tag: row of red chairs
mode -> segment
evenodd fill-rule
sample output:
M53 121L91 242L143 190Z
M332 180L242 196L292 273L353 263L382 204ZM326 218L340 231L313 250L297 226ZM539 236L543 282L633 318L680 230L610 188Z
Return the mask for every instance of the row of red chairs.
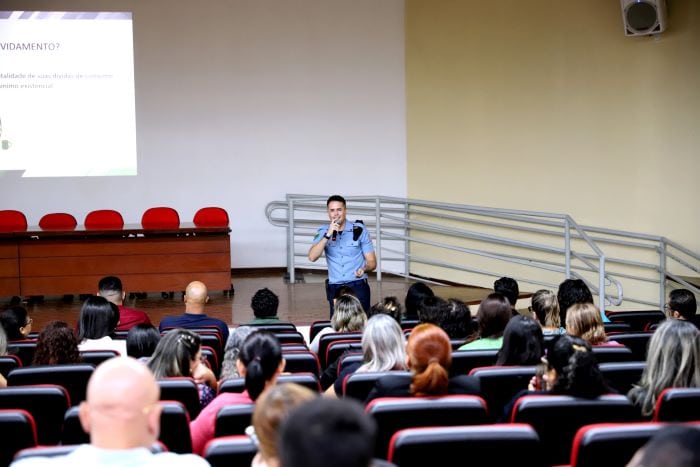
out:
M176 209L169 207L154 207L146 210L141 217L141 224L145 229L154 228L177 228L180 224L180 218ZM85 229L121 229L124 225L123 217L120 212L110 209L93 210L87 214L84 221ZM193 222L197 227L225 227L229 225L229 217L225 209L211 206L199 209L194 215ZM39 227L44 230L71 230L77 226L77 219L70 213L48 213L39 220ZM17 210L0 210L0 232L21 232L26 230L28 225L25 214Z

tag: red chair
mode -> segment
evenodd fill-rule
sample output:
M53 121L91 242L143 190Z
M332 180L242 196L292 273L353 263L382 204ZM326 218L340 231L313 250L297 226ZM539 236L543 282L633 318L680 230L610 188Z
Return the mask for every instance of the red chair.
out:
M124 222L122 215L116 210L105 209L103 210L95 210L88 213L84 221L85 229L119 229L123 228Z
M15 210L0 210L0 232L4 232L25 231L27 228L27 223L26 216L22 212Z
M73 230L77 225L77 221L75 217L68 213L50 213L43 215L39 222L39 225L42 230Z
M198 210L195 214L193 220L194 224L198 227L225 227L229 225L229 217L225 209L218 207L205 207Z
M144 229L173 228L179 227L180 221L178 213L175 209L168 207L154 207L146 210L142 216L141 223Z

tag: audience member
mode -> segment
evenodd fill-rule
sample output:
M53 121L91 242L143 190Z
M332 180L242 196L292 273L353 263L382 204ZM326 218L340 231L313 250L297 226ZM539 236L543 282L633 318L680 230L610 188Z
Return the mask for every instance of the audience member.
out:
M560 323L566 323L566 315L569 308L573 305L579 303L594 303L593 296L589 288L583 280L579 279L565 279L559 286L557 294L557 299L559 303L560 311ZM610 321L604 314L600 314L603 322L608 322Z
M253 428L252 436L258 447L258 452L251 463L251 467L278 467L280 463L278 449L278 442L279 426L291 410L305 402L318 398L318 394L303 386L292 383L282 383L265 390L258 399L252 418Z
M125 340L112 339L111 335L117 326L119 321L119 314L117 306L109 302L105 298L98 296L90 296L83 303L80 311L78 327L78 332L79 350L116 350L122 356L127 356Z
M608 340L599 309L591 303L577 303L568 308L566 319L566 330L569 335L580 337L594 346L603 345L622 345L613 340Z
M370 308L370 312L368 314L368 318L378 314L387 314L396 320L400 325L403 312L403 309L401 304L395 296L387 296L382 301L375 304Z
M260 324L277 323L281 322L277 315L279 303L279 299L277 295L268 288L264 288L257 291L251 299L251 305L255 318L247 324Z
M677 289L671 291L669 294L669 301L664 308L667 314L671 318L692 321L695 317L697 308L697 304L695 296L692 292L686 289Z
M426 284L422 282L416 282L410 286L407 292L404 303L405 305L405 312L404 319L411 320L418 320L418 305L424 298L435 296L431 288Z
M321 335L322 336L329 333L340 332L358 332L362 331L366 322L367 318L361 303L356 297L349 295L343 295L335 300L335 310L331 319L331 328L326 327L320 330L316 335L308 347L314 352L318 354Z
M638 450L626 467L696 467L700 465L700 428L693 426L671 425L662 428L652 436L648 442Z
M243 343L250 334L256 331L256 328L249 326L238 326L232 330L225 347L223 360L221 365L220 378L220 382L230 378L242 376L238 373L237 364L238 356Z
M476 339L460 347L459 350L501 349L503 340L503 333L505 328L512 316L512 309L510 303L502 294L494 293L486 297L481 303L478 309L476 317L478 324L478 331Z
M565 327L561 327L559 303L556 296L551 290L541 289L535 292L531 299L531 307L528 309L533 313L533 317L541 324L543 335L560 335L566 333Z
M338 361L328 367L322 376L321 381L322 387L326 390L325 394L331 396L342 394L342 383L345 377L355 372L379 372L406 369L406 340L401 328L395 320L388 315L380 314L374 316L368 320L363 333L361 342L364 362L350 365L338 373Z
M176 328L166 333L160 340L147 364L157 379L172 377L192 377L197 384L201 406L206 407L213 399L217 391L218 383L214 374L202 361L201 342L199 335L189 330L182 328Z
M120 331L127 331L137 324L143 324L150 325L151 321L145 312L126 307L123 303L126 293L123 289L122 282L118 277L112 276L108 276L101 279L98 284L98 290L97 295L101 296L117 306L119 310L119 324L116 329Z
M222 320L208 316L204 313L206 304L209 300L208 291L206 285L199 281L193 281L187 285L184 297L185 311L183 315L166 317L162 319L159 325L159 331L162 332L167 328L195 328L205 326L215 326L221 334L223 343L228 340L229 332L228 325Z
M479 394L479 385L478 380L472 376L460 375L449 378L449 372L452 362L452 350L450 340L445 331L436 325L425 323L417 326L412 330L407 343L407 365L412 375L399 375L389 374L380 378L376 383L366 399L365 403L379 397L432 396L451 394Z
M0 356L6 355L8 350L7 347L7 339L6 334L3 327L0 325ZM0 388L7 387L7 382L4 376L0 373Z
M447 316L450 312L450 307L446 300L436 296L424 298L418 305L418 318L421 323L430 323L441 327Z
M109 465L191 467L210 465L200 457L189 454L177 454L168 452L154 453L149 449L158 440L162 407L159 403L159 388L154 377L147 368L130 358L113 358L99 365L89 380L86 401L81 403L79 411L80 422L83 428L90 436L90 444L82 444L69 454L50 458L42 457L34 457L12 463L13 467L52 466L105 466Z
M686 388L691 387L700 387L700 335L696 327L688 321L673 319L669 319L662 322L653 334L649 343L645 368L638 384L629 391L628 397L636 406L640 407L642 415L646 417L652 417L658 396L664 389L674 387Z
M501 277L494 282L494 292L499 293L507 299L511 306L513 315L519 314L518 313L516 308L516 304L519 296L519 287L517 281L509 277Z
M128 331L126 341L127 355L140 361L145 364L153 354L160 340L161 336L156 327L150 324L136 324Z
M449 310L441 326L447 333L451 339L468 339L475 331L475 324L472 318L471 312L467 304L460 300L455 298L451 298L447 300L449 306Z
M28 336L32 329L33 318L29 317L25 307L18 305L7 307L0 315L0 324L4 328L8 341L25 340Z
M219 410L226 405L252 403L257 400L262 392L275 384L278 376L284 369L285 362L282 356L282 349L279 341L271 332L261 330L250 334L241 348L237 362L239 374L245 378L245 390L241 393L220 393L190 424L190 429L193 446L193 452L201 455L206 443L215 436L215 419Z
M50 365L80 363L81 359L78 347L78 339L74 330L69 327L68 323L61 321L50 321L44 328L38 336L37 343L32 362L33 365Z
M371 465L377 428L374 420L364 412L363 407L355 401L344 399L336 399L318 398L304 403L293 409L282 422L279 429L279 444L278 448L281 467L326 467L330 465L334 467L367 467Z
M544 353L544 343L543 334L540 326L535 320L521 315L512 317L505 329L503 339L503 344L498 354L496 365L503 366L536 365L540 363Z

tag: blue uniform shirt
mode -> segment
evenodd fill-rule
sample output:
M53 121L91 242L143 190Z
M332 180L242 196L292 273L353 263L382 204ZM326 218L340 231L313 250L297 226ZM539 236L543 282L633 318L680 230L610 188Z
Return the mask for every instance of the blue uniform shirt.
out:
M367 273L359 278L355 276L355 271L365 266L366 262L364 256L365 253L369 253L375 251L367 229L362 223L355 223L346 221L344 230L338 233L335 240L328 240L324 250L328 267L329 275L329 283L334 284L345 283L367 278ZM328 231L328 226L324 226L319 229L312 243L317 245ZM362 232L358 240L353 240L353 229L356 225L362 228Z

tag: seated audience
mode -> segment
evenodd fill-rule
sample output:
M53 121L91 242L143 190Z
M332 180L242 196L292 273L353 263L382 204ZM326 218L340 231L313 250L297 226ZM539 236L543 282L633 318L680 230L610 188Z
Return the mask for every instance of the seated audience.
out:
M255 402L264 390L276 384L277 377L283 371L285 363L282 357L282 349L279 341L271 332L260 330L249 335L240 350L237 362L238 371L241 376L245 378L245 390L241 393L220 393L190 424L190 429L193 447L193 452L201 455L207 442L214 437L216 416L219 410L226 405L251 403Z
M126 341L113 339L109 336L113 333L118 324L119 314L117 307L102 297L98 296L90 296L83 303L80 311L78 327L78 332L79 350L116 350L122 356L126 356Z
M162 332L168 328L194 328L206 326L215 326L221 334L223 343L228 340L229 332L228 325L222 320L208 316L204 313L206 304L209 300L208 291L206 285L199 281L194 281L187 285L184 297L185 311L183 315L166 317L162 319L159 325L159 331Z
M406 341L402 330L396 321L388 315L380 314L374 316L368 320L363 333L361 342L363 357L363 362L348 366L338 373L338 361L328 367L321 378L322 387L326 390L325 394L331 396L342 394L342 384L345 377L355 372L379 372L397 370L406 370Z
M519 296L519 287L517 281L509 277L501 277L494 282L494 292L503 295L507 299L511 306L513 315L519 314L518 313L516 308L516 304Z
M505 328L512 316L512 309L510 304L504 296L500 294L495 293L489 295L481 303L477 312L476 319L478 323L478 327L477 338L466 344L461 346L459 350L501 349L503 339L503 333Z
M408 339L406 351L407 355L407 366L413 375L395 375L389 374L380 378L376 383L366 399L365 404L378 397L435 396L450 394L479 394L479 381L472 376L460 375L449 378L449 372L452 361L452 350L450 340L445 331L436 325L424 323L417 326L413 329Z
M28 336L32 330L33 319L29 316L25 307L18 305L9 307L0 313L0 324L4 328L8 341L24 340L28 338Z
M410 286L407 292L404 303L405 305L405 314L403 318L407 320L419 320L418 311L418 306L421 301L428 297L435 296L431 288L426 284L422 282L416 282Z
M579 303L571 306L568 310L566 316L566 330L569 335L580 337L594 346L603 345L622 345L615 341L608 339L603 323L600 312L596 306L591 303Z
M669 425L662 428L653 435L646 444L639 449L627 465L627 467L696 467L700 465L700 429L692 426Z
M442 326L442 324L450 313L450 306L445 299L435 296L427 297L418 304L418 318L421 323L430 323L438 326Z
M145 312L126 307L123 303L126 293L123 289L122 282L118 277L112 276L108 276L101 279L98 284L98 290L97 295L101 296L117 306L119 310L119 324L115 330L126 331L138 324L150 325L151 321Z
M320 330L316 335L308 347L314 352L318 354L321 335L322 336L329 333L346 332L359 332L363 330L367 318L361 303L356 297L349 295L344 295L335 299L335 310L331 319L331 328L327 327Z
M559 286L557 294L557 299L559 303L560 311L560 323L566 323L566 318L567 310L573 305L579 303L594 303L593 296L589 288L583 280L579 279L565 279ZM605 315L601 313L602 322L607 322L611 321Z
M531 305L529 309L533 314L533 318L536 319L542 328L543 335L560 335L566 333L565 327L561 327L559 303L555 294L549 290L541 289L535 292L531 298Z
M150 449L159 438L161 407L159 400L159 388L154 377L145 366L129 358L113 358L99 365L90 378L87 388L87 398L80 406L79 416L82 427L90 435L90 443L81 445L67 455L52 457L34 457L12 463L13 467L52 466L155 466L188 467L209 466L207 462L198 456L165 452L153 453Z
M370 318L377 314L387 314L396 320L400 325L403 312L402 305L395 296L387 296L382 301L375 304L371 307L367 316Z
M150 324L136 324L128 331L126 341L127 355L140 361L145 364L153 354L160 340L161 336L157 328Z
M222 383L225 379L242 376L238 373L237 364L238 356L243 343L249 335L257 330L256 328L249 326L238 326L232 330L225 347L223 360L221 365L220 380Z
M44 328L38 336L37 343L32 362L33 365L51 365L80 363L81 359L78 347L78 339L74 330L70 328L66 322L62 321L50 321Z
M461 300L454 298L447 299L449 310L441 326L447 333L451 339L468 339L475 331L475 323L473 319L468 305Z
M214 374L202 361L201 342L199 335L189 330L182 328L176 328L166 333L160 340L147 364L157 379L172 377L192 377L197 384L201 406L206 407L213 399L217 391L218 383Z
M697 308L697 304L695 296L692 292L686 289L678 289L670 291L669 295L669 301L664 308L669 318L679 319L691 321L695 318Z
M628 394L628 398L641 409L642 416L649 418L653 415L657 398L664 389L674 387L684 388L693 387L700 387L700 335L696 327L688 321L673 319L667 319L661 323L654 333L650 340L647 354L646 365L639 383L632 388Z
M6 334L3 327L0 325L0 356L7 355L7 339ZM4 376L0 373L0 388L7 387L7 382Z
M267 288L264 288L257 291L251 299L251 305L255 318L247 324L260 324L277 323L281 322L277 315L279 303L279 299L277 295Z
M503 366L536 365L540 363L544 353L544 343L543 334L540 326L535 320L521 315L518 315L511 318L505 329L503 339L503 345L498 353L496 365Z
M282 422L279 429L278 450L281 467L369 467L372 463L376 433L376 424L370 416L364 413L363 407L353 400L318 398L295 407Z
M278 448L278 440L279 426L291 410L305 402L318 398L318 394L303 386L292 383L282 383L265 390L258 399L252 418L253 428L252 436L258 447L258 452L251 463L251 467L278 467L280 463Z

